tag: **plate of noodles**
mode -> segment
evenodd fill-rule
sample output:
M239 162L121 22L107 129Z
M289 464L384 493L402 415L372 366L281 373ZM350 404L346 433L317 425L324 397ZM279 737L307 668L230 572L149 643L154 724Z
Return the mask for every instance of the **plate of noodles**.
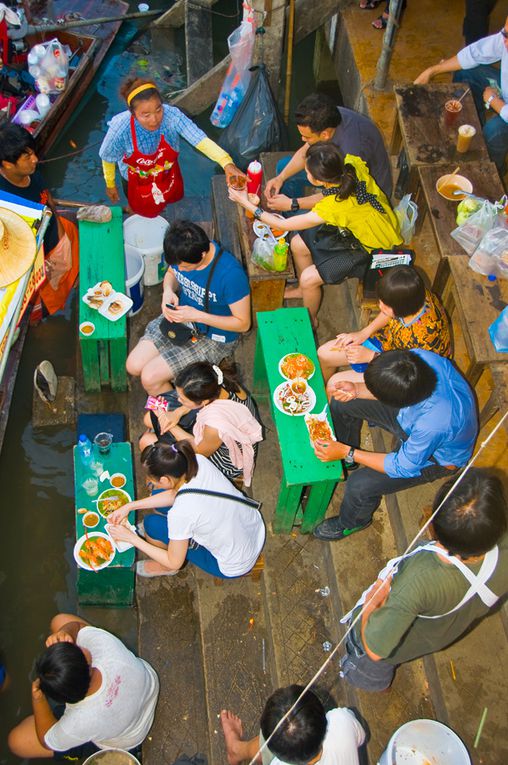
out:
M312 378L315 372L315 366L312 360L307 356L301 353L295 352L284 355L279 362L278 368L282 377L289 380L297 378L309 379Z

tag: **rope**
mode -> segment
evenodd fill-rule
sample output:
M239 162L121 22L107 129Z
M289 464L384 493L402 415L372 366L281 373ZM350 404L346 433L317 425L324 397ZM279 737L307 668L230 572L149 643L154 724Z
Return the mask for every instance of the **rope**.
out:
M264 751L275 734L296 708L306 693L323 673L353 628L361 618L366 607L377 594L384 585L384 580L372 593L367 595L364 605L360 609L357 615L348 626L344 634L322 665L307 684L302 692L290 708L283 716L251 760L248 765L255 765L260 754ZM471 459L438 506L422 527L407 546L403 555L408 554L412 547L428 528L439 511L473 465L483 450L488 444L508 417L508 409L483 443L481 443L477 452ZM389 570L386 579L390 574Z
M83 152L88 149L98 145L102 143L103 139L103 138L95 142L88 144L81 148L71 152L54 157L46 159L40 160L38 164L45 164L77 155Z

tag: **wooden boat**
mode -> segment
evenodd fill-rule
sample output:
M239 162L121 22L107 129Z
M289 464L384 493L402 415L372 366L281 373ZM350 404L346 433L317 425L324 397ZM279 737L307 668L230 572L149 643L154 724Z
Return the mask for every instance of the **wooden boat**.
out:
M108 51L122 23L122 19L128 8L128 3L123 0L91 0L84 2L77 0L57 0L50 5L56 18L64 18L69 14L77 14L85 18L97 18L103 16L118 16L118 21L99 25L82 27L76 32L61 30L44 30L28 35L26 39L30 48L37 44L57 37L63 45L68 45L73 53L79 60L75 68L71 67L66 88L56 99L44 119L37 123L33 132L39 151L45 152L50 148L64 128L70 116L80 103L86 91ZM30 25L37 25L37 20L34 15L34 10L31 6L25 8ZM37 15L45 16L44 8L37 7Z

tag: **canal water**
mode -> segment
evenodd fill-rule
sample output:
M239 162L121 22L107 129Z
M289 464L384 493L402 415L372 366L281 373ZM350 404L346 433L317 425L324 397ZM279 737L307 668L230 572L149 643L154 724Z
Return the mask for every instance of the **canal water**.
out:
M60 611L75 613L78 609L75 590L76 568L72 555L74 536L72 449L78 435L72 428L33 428L32 420L33 369L43 359L51 359L59 375L76 377L77 351L77 298L75 292L63 311L28 332L17 381L3 449L0 459L0 485L2 489L2 552L0 562L0 654L6 662L11 681L10 688L0 696L0 765L14 765L21 762L7 751L6 739L9 729L31 712L30 683L34 660L43 647L51 616ZM45 163L43 169L55 197L90 202L105 201L104 186L97 151L109 119L124 108L117 92L121 79L133 70L146 75L148 68L149 38L143 37L123 52L125 42L119 41L89 92L79 111L51 151L49 158L59 157L86 146L81 154ZM137 627L135 609L89 609L79 609L80 614L92 622L114 632L135 650ZM182 163L187 196L207 195L214 166L182 141ZM183 86L181 37L176 36L174 44L166 49L156 68L156 75L161 86L167 83L166 93ZM225 37L236 25L234 18L214 17L218 53L224 53ZM312 90L311 67L301 64L295 99ZM296 60L311 61L313 41L308 39L301 47ZM230 16L237 4L222 0L213 8ZM196 120L211 137L215 137L206 113ZM137 9L137 2L131 2L131 9ZM151 63L149 75L155 74Z

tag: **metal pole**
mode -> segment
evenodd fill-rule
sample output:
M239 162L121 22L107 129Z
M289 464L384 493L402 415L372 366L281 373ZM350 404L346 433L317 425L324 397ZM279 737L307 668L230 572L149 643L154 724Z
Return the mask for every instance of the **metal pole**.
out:
M84 19L76 20L60 23L52 23L37 25L29 25L26 30L25 34L33 34L80 28L81 27L92 26L109 23L120 22L131 19L142 19L164 14L167 9L159 9L157 10L151 10L144 12L134 12L125 14L120 16L110 17L103 17L91 19Z
M401 9L403 0L390 0L389 7L389 16L383 39L382 51L378 60L376 70L376 76L374 82L374 89L382 91L385 87L394 46L396 32L398 28Z

